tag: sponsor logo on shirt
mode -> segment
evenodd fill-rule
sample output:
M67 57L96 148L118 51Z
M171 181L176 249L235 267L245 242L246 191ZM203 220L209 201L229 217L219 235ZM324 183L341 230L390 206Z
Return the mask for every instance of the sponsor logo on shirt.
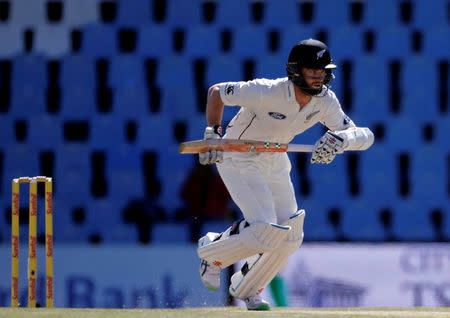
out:
M233 95L234 93L234 84L227 84L225 88L225 94L228 95Z
M309 113L305 118L307 122L308 121L312 118L321 111L319 110Z
M271 112L267 113L273 118L277 119L278 120L282 120L286 118L286 115L276 112Z

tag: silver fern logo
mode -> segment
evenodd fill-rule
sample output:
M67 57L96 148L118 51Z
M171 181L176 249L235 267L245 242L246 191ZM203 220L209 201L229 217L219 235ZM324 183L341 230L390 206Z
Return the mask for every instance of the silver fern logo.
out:
M323 55L326 51L326 49L324 49L318 52L317 53L317 59L323 58L322 57Z

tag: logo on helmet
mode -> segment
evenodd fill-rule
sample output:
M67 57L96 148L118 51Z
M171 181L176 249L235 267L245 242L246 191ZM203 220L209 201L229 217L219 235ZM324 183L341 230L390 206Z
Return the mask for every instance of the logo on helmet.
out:
M322 57L323 55L326 51L326 49L324 49L322 50L318 52L317 52L316 56L317 54L317 59L323 58Z

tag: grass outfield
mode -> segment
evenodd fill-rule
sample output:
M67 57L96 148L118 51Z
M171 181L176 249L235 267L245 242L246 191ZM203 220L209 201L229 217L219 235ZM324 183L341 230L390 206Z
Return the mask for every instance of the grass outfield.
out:
M16 309L8 308L0 308L0 317L15 318L31 317L36 318L128 318L231 318L272 317L327 318L404 318L425 318L450 317L450 307L444 308L349 308L345 309L337 308L325 309L301 308L276 308L266 312L251 312L241 308L231 307L225 307L227 308L175 309L67 309L62 308L48 309L43 308L37 309L20 308Z

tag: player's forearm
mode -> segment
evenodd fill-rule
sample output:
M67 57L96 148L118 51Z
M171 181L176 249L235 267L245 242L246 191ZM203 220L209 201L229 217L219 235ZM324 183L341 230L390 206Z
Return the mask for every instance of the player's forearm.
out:
M344 139L344 150L365 150L369 148L373 144L374 140L374 136L372 132L369 128L365 127L351 127L347 129L335 132L339 136Z
M206 111L206 118L208 126L221 125L222 119L223 114L224 104L221 99L220 94L220 90L218 86L211 86L208 91Z

